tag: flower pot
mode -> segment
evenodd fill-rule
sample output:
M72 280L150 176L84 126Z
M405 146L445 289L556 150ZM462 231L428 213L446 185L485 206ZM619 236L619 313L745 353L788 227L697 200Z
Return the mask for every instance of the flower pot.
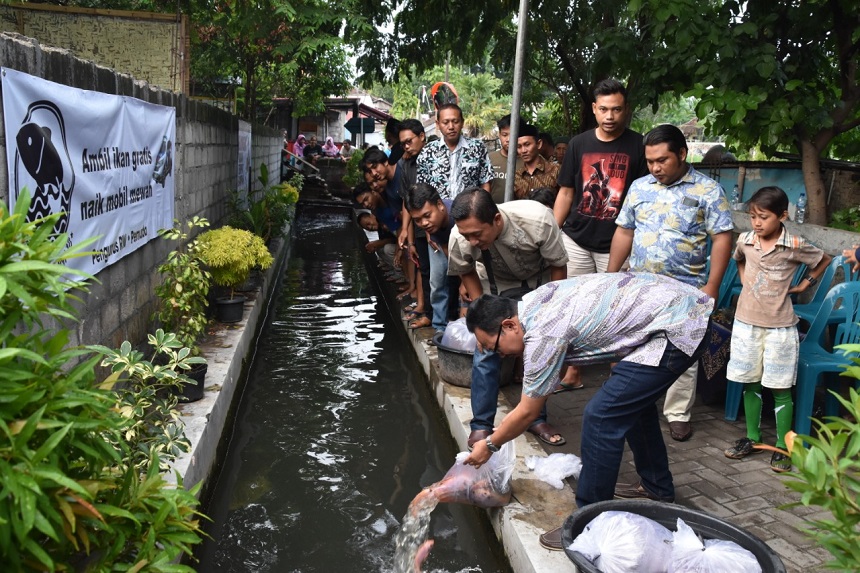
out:
M197 365L186 373L187 377L193 380L196 384L183 384L181 391L178 394L178 401L184 403L194 402L203 398L204 394L204 382L206 374L208 370L208 364L204 364Z
M217 298L215 301L215 317L219 322L226 323L233 323L241 321L244 314L244 308L245 298L241 296L232 298L228 297Z
M587 573L600 573L599 569L581 554L568 549L575 539L594 518L606 511L624 511L644 516L657 522L672 531L677 530L677 519L680 518L703 539L716 539L733 541L753 554L758 561L764 573L785 573L786 569L779 557L766 543L743 529L712 515L674 504L656 502L648 500L611 500L592 504L576 510L564 523L562 531L562 545L569 559L574 562L579 571Z

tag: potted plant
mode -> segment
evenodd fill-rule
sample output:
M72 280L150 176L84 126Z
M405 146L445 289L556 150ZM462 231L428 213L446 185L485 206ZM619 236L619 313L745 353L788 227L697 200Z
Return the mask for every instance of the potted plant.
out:
M204 228L210 226L206 219L195 216L183 226L179 221L175 219L173 228L160 230L159 235L165 239L179 242L177 249L171 252L164 263L157 268L164 281L154 290L159 299L158 309L154 316L166 331L175 333L176 337L182 345L190 349L191 355L195 357L200 356L199 341L205 333L207 324L208 295L211 277L210 273L203 268L203 263L200 257L200 245L196 239L189 240L189 234L196 228ZM208 366L205 361L196 365L187 375L196 383L183 386L180 398L184 403L201 399L204 394L204 380Z
M266 164L262 162L258 179L263 189L250 197L243 197L234 192L232 204L233 214L229 224L235 228L247 230L261 237L267 245L272 240L282 236L289 223L294 219L295 207L303 182L303 176L296 174L289 181L275 185L270 185L269 174Z
M252 269L265 270L273 264L273 258L262 238L248 231L227 226L218 229L210 230L199 236L200 259L208 266L214 283L229 289L229 296L216 298L215 304L216 319L224 323L237 322L242 319L245 297L235 295L235 289L248 279Z

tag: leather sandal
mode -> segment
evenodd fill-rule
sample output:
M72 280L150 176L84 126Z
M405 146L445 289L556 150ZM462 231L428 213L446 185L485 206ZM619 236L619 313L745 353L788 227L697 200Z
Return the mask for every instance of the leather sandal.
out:
M552 446L560 446L566 444L566 439L561 435L562 434L547 422L540 422L542 423L534 424L527 430L545 443ZM557 436L559 439L556 441L552 441L552 438Z

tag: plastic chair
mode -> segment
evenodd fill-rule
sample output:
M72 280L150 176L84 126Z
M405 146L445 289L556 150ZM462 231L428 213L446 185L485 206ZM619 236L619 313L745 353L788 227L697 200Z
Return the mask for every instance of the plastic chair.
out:
M739 294L742 286L739 275L739 271L736 260L732 257L730 259L721 283L715 309L716 310L730 307L733 297Z
M843 372L851 360L841 351L829 351L823 346L822 341L829 325L838 324L833 345L856 343L860 342L860 296L860 282L852 281L835 285L826 295L813 319L806 337L800 345L796 390L794 430L799 434L810 434L815 389L823 375ZM838 415L838 403L832 395L828 395L825 405L825 414L831 416ZM824 382L829 387L836 387L835 381L831 376ZM837 321L833 321L834 309L841 318ZM859 380L855 386L860 386Z
M834 278L837 267L842 266L845 271L845 281L850 282L856 279L851 272L849 264L845 262L845 257L840 255L833 258L825 271L819 280L818 288L809 303L794 305L794 312L800 319L810 323L817 314L819 308L827 293ZM831 320L831 324L839 321L839 317L835 317Z

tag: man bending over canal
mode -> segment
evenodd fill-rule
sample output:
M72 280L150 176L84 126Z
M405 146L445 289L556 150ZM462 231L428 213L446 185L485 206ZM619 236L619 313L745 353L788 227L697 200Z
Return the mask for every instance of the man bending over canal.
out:
M476 442L466 463L480 468L500 446L524 432L559 383L559 374L564 364L584 365L617 361L607 381L587 404L583 416L581 447L582 470L576 486L577 506L613 499L625 441L629 444L641 483L632 485L653 500L674 502L674 487L655 403L681 374L696 361L706 347L706 336L714 300L702 291L671 278L647 273L623 273L619 274L590 274L547 284L524 296L521 302L485 294L471 304L467 316L467 325L484 351L524 357L523 393L520 403L484 441ZM562 549L560 528L541 535L541 544L548 549Z

